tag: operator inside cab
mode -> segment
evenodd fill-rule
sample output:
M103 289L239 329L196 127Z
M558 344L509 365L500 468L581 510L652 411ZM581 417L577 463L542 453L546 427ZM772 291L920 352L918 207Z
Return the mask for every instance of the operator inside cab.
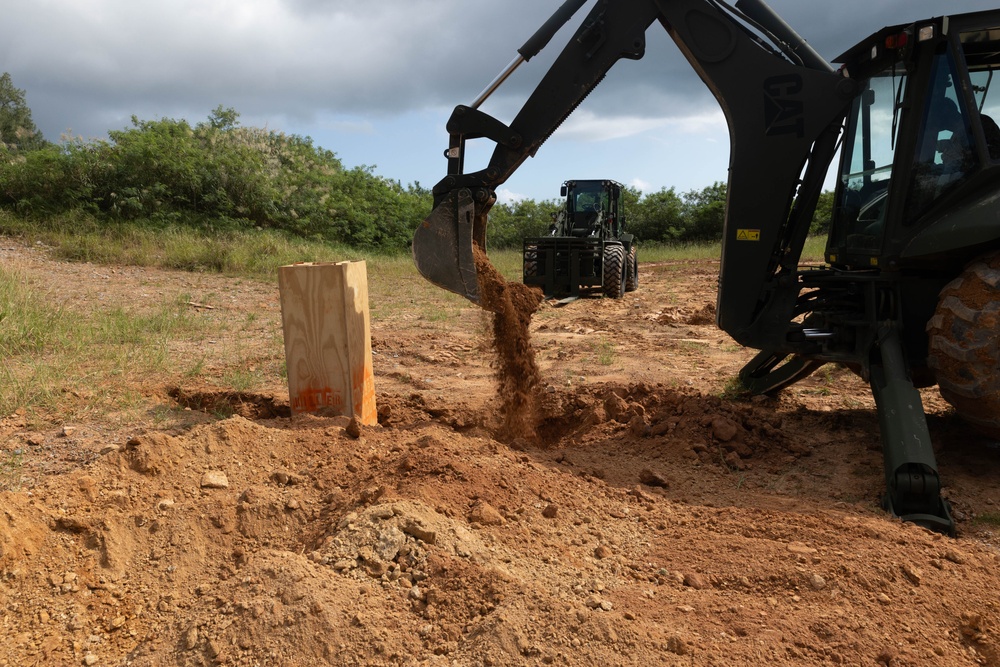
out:
M963 111L964 104L957 94L953 82L949 58L943 55L934 60L933 87L929 90L928 100L914 164L906 220L914 220L922 214L926 208L949 189L966 179L978 167L968 113Z

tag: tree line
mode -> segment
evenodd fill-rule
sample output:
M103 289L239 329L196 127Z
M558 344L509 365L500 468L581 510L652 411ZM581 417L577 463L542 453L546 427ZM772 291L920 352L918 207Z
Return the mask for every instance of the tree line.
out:
M632 186L623 188L626 229L644 243L660 243L668 245L683 245L713 243L721 241L725 216L727 188L725 183L717 182L700 190L691 190L679 193L675 188L664 188L656 192L644 193ZM491 247L520 248L524 238L545 235L562 203L557 200L534 201L530 198L496 205L491 209L487 231ZM833 192L827 192L822 195L811 225L811 234L822 234L828 231L832 212Z
M65 139L58 143L46 141L34 124L23 91L16 88L7 72L0 77L0 207L24 217L52 217L70 213L87 215L97 223L124 223L155 226L186 225L212 230L264 228L352 247L393 251L407 248L414 230L432 208L432 193L418 183L408 185L377 175L370 166L345 167L333 152L315 145L310 138L240 125L238 111L220 105L202 122L193 125L182 119L143 120L133 116L130 127L110 132L107 140L88 141ZM726 197L726 184L716 183L701 190L679 193L672 188L648 194L631 187L625 192L626 225L641 241L680 244L710 242L721 239ZM544 235L560 205L557 200L522 200L493 206L488 229L491 248L517 248L528 236ZM820 231L829 218L829 193L813 227Z

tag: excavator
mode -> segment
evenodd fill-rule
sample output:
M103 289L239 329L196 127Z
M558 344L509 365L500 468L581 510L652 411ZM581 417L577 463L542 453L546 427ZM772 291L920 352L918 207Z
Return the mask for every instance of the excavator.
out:
M731 139L728 191L717 299L717 325L741 345L759 351L739 373L744 386L754 394L776 393L829 362L847 366L870 384L878 415L886 487L882 505L892 516L953 536L957 530L942 485L919 388L936 385L958 415L994 439L1000 439L1000 129L990 116L1000 111L1000 96L991 84L1000 66L1000 9L938 17L882 28L829 63L762 0L597 0L509 125L481 111L481 105L524 62L535 56L587 1L566 0L471 105L457 105L448 121L447 175L433 187L434 208L413 233L413 256L419 272L433 283L477 302L479 298L473 244L486 248L486 225L496 190L560 126L619 60L643 58L646 32L659 23L719 102L727 120ZM801 253L828 171L840 155L824 263L800 267ZM466 141L490 140L496 145L486 168L465 173Z

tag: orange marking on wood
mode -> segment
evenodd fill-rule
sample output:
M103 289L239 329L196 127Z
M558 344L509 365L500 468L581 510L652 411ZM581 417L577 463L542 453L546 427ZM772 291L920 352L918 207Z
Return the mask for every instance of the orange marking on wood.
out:
M373 374L371 368L364 366L352 370L352 392L354 399L354 415L363 425L373 425L377 423L377 414Z
M290 399L291 407L294 412L313 412L324 407L328 407L340 410L343 406L343 399L339 390L334 390L328 387L316 389L310 388L301 391Z

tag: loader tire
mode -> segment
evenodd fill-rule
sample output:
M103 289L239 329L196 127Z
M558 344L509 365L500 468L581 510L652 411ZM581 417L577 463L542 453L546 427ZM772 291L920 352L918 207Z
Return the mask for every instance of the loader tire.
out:
M603 267L603 292L605 296L612 298L621 298L625 290L625 282L624 278L625 260L624 248L620 245L607 245L604 250Z
M1000 313L1000 252L992 252L975 260L967 266L961 274L941 291L935 313L927 325L929 343L928 366L934 372L942 397L952 405L960 417L988 436L1000 440Z
M525 251L523 258L523 276L528 277L536 277L539 275L538 270L537 251Z
M630 292L635 291L638 286L637 248L633 245L630 249L626 269L625 292Z

